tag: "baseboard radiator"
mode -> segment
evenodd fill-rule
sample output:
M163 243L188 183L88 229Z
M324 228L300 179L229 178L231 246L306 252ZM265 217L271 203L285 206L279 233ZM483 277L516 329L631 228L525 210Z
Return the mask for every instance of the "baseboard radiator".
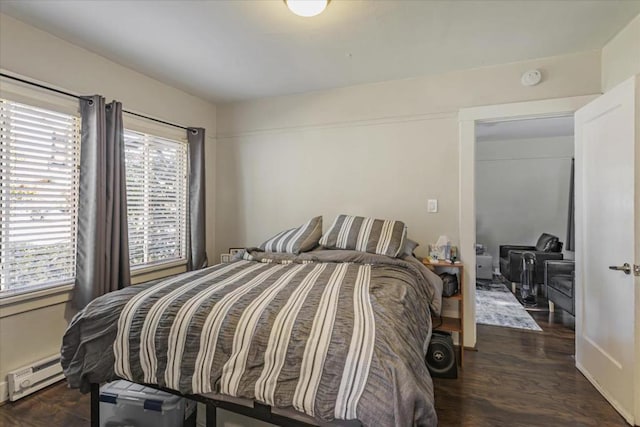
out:
M8 373L7 377L9 396L9 401L15 401L39 390L64 378L60 361L60 355L54 355L22 368Z

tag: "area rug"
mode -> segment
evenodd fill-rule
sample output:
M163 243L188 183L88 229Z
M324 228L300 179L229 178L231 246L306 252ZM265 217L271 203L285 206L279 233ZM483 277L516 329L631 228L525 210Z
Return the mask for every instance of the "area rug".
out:
M498 326L538 331L543 331L540 327L503 283L491 283L489 284L478 284L476 287L476 320L478 324Z

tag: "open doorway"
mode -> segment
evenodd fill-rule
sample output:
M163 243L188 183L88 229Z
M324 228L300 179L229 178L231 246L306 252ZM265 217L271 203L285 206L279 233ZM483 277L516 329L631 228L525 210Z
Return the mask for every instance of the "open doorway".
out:
M597 95L587 95L574 97L475 107L460 110L458 117L459 123L460 158L459 167L460 193L459 191L460 209L459 223L460 227L460 257L470 268L465 268L465 293L464 316L463 324L465 329L464 342L465 347L476 347L478 339L476 324L476 271L474 267L476 263L476 221L475 178L476 124L481 122L514 120L534 118L567 116L572 115L579 109L595 99ZM580 310L576 314L576 323L580 322Z
M575 353L575 365L582 374L574 375L577 370L568 373L572 383L586 377L595 387L629 423L639 419L638 404L633 408L634 384L640 384L638 377L628 374L639 363L633 355L638 336L630 320L637 311L638 294L633 298L639 280L632 275L631 266L622 264L627 259L637 261L638 239L634 240L633 226L625 225L640 218L633 209L639 205L638 191L629 190L637 179L638 159L628 154L638 145L637 120L638 78L634 77L604 94L467 108L460 111L460 257L471 266L475 266L476 210L476 124L481 122L542 117L555 117L576 113L575 224L576 236L576 297L575 334L565 327L558 333L550 328L541 333L481 325L476 329L476 268L465 268L464 344L471 347L484 343L492 349L499 343L504 346L493 355L497 358L506 354L508 362L522 362L518 384L527 384L526 375L530 373L530 381L538 384L540 372L549 372L549 367ZM568 381L557 381L560 370L551 370L553 378L548 384L553 396L575 395L579 402L585 401L575 391L593 393L592 387L573 387L565 392L558 390L559 385ZM608 246L603 248L600 242L589 245L585 237L586 231L603 233ZM612 221L612 208L614 213L624 212L630 219ZM605 168L602 161L627 160L625 168L615 163ZM616 204L631 197L631 202L625 204L627 210L616 209ZM603 280L599 278L600 270L617 274ZM549 346L563 342L572 344L559 350ZM618 199L613 202L605 201L602 196L611 194ZM609 208L607 215L592 215L603 211L602 207ZM544 358L534 367L539 357L527 358L534 353ZM600 222L589 225L588 220L595 217ZM597 288L599 292L587 292L588 286ZM598 192L594 196L593 185L598 185ZM610 140L620 144L612 148ZM522 358L513 357L519 350ZM609 237L616 232L617 240ZM622 179L619 171L626 171ZM610 307L602 311L597 307ZM497 376L503 371L500 365ZM626 252L619 255L622 247ZM623 333L624 339L616 338Z
M476 122L475 130L476 278L476 322L482 324L540 331L540 321L563 324L572 329L575 303L572 224L573 197L574 115Z

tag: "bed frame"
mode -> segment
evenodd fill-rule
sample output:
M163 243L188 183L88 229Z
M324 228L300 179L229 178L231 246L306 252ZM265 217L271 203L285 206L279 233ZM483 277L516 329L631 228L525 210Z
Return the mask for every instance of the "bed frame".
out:
M199 395L182 394L174 390L169 389L147 384L142 385L166 392L205 404L206 406L206 427L216 427L216 410L219 408L249 417L270 423L286 427L310 427L316 425L307 423L278 414L272 413L270 406L261 404L258 402L253 402L253 408L229 402L212 399ZM100 427L100 385L96 383L91 383L91 427Z

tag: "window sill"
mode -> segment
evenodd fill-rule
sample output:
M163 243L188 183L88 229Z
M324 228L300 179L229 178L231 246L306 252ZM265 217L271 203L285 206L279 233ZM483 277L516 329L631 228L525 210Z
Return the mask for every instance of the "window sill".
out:
M68 283L64 283L46 286L38 287L31 289L8 290L0 293L0 306L2 306L19 302L26 301L60 293L68 292L73 289L74 284L70 282Z
M7 291L0 293L0 318L71 301L74 283L67 283L29 290L25 290ZM178 260L154 265L150 265L134 269L131 274L132 278L132 285L181 273L186 271L186 260Z
M133 268L131 274L132 277L131 284L139 284L150 280L154 280L185 272L187 271L187 260L177 260L173 261L167 262Z
M131 272L131 276L133 277L154 272L168 269L180 266L186 266L188 260L184 259L178 260L158 263L140 266L141 267L132 267Z
M0 295L0 318L1 318L53 305L65 303L71 300L73 286L73 282L67 284L59 285L35 290L11 293L4 295Z

